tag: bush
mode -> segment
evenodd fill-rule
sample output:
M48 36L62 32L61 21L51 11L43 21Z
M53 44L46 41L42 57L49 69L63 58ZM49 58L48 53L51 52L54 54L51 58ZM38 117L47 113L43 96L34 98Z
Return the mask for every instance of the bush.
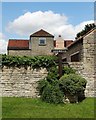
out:
M39 81L38 82L38 87L37 88L39 92L39 94L41 97L44 90L46 87L46 85L47 87L49 83L48 82L46 79L46 78Z
M57 81L57 85L55 84L56 85L49 84L45 87L42 93L41 99L49 103L55 103L56 104L64 102L63 101L63 94L60 90L58 82Z
M48 69L48 74L46 78L48 82L49 80L50 84L53 80L58 80L59 76L57 66L53 66L55 67L50 67L49 71Z
M84 96L84 92L86 85L87 81L83 78L80 76L76 74L69 74L67 75L67 74L61 77L59 83L60 81L60 86L62 91L63 91L65 95L68 94L70 94L72 96L77 96L78 98L82 98L80 97Z
M69 94L75 98L78 98L78 101L82 101L83 100L85 96L84 97L84 92L86 85L86 80L80 76L76 74L75 75L75 70L72 70L74 69L68 67L64 67L64 72L65 72L64 76L61 77L59 81L58 78L58 70L56 66L54 67L53 67L49 69L47 77L44 79L39 81L38 89L42 100L50 103L62 103L64 98L64 94L66 96L68 94Z
M38 88L40 95L42 100L48 102L49 103L53 103L57 104L58 103L62 103L63 101L63 96L64 96L62 91L60 90L58 76L58 71L57 67L53 67L49 69L49 71L48 76L44 79L39 81Z
M63 93L60 89L59 85L59 81L57 80L55 80L51 81L51 83L46 80L48 79L44 79L40 81L39 80L39 85L38 86L39 92L41 96L41 98L42 100L47 102L50 103L57 103L55 104L59 103L62 103L63 101Z
M76 72L76 70L70 67L65 66L63 69L63 74L75 74Z

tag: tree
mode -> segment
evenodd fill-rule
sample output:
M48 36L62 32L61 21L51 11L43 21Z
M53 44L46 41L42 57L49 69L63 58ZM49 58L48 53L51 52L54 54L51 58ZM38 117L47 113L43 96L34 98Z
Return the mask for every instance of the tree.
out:
M84 35L92 29L96 27L96 25L93 23L85 25L84 29L78 33L77 34L75 39L76 39Z

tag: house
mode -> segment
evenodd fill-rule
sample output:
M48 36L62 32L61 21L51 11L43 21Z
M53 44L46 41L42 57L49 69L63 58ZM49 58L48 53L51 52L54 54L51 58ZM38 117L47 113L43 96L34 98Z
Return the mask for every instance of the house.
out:
M96 28L94 28L91 30L83 36L80 37L73 42L72 40L63 40L59 34L59 37L55 40L54 41L54 36L47 32L41 29L41 30L34 33L30 35L30 36L29 40L19 40L13 39L9 40L8 45L8 54L11 55L20 55L24 56L25 55L29 56L40 55L53 55L52 50L53 49L61 49L65 47L67 48L67 49L66 53L62 53L62 57L63 61L67 61L68 65L73 68L87 80L87 84L85 92L86 96L90 97L94 97L96 92L95 86L96 80Z
M31 53L31 49L29 49L29 40L15 39L9 39L8 43L7 52L8 55L18 56L18 55L22 56L23 55L27 55L28 56L29 54L29 57Z
M55 40L54 41L54 36L46 31L42 29L30 35L29 39L24 40L22 39L9 39L7 50L7 54L9 55L13 55L18 56L16 55L23 56L30 56L45 55L53 55L52 51L51 53L52 49L57 48L55 49L61 48L59 49L64 49L64 47L68 47L67 46L74 41L70 40L63 40L61 36L59 34L59 37Z
M96 28L94 28L88 32L84 35L75 40L74 42L67 46L67 50L65 54L64 52L62 56L63 61L67 61L68 65L73 68L76 69L77 73L79 74L87 80L87 84L85 92L85 95L89 97L96 96L96 91L95 87L96 79Z
M90 36L90 34L93 34L91 33L96 31L96 29L93 29L91 30L83 36L81 37L80 37L73 42L67 46L67 50L68 49L66 53L63 54L63 60L66 60L68 62L83 62L84 61L84 57L86 50L85 48L88 48L88 44L89 41L85 44L86 39L85 41L86 36ZM89 46L93 46L91 44L93 38L90 38L90 45ZM88 54L87 52L86 54ZM93 36L94 38L94 35Z
M38 31L30 35L30 39L28 40L24 40L18 39L20 40L13 39L9 39L8 46L7 51L8 49L8 55L18 55L27 56L42 55L52 55L53 53L51 52L51 48L52 50L54 46L53 41L54 43L54 36L47 32L41 29L41 30Z

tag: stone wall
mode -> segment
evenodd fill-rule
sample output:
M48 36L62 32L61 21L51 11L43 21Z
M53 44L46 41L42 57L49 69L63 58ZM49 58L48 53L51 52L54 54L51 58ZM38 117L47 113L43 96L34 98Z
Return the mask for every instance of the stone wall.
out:
M70 61L69 66L76 70L77 74L81 75L81 76L87 80L87 83L85 92L85 96L88 97L93 97L95 92L94 87L94 76L91 75L91 77L87 71L85 71L83 62L71 62Z
M83 59L83 43L82 45L83 41L82 40L78 40L80 41L74 43L74 45L70 45L72 46L68 47L68 51L67 51L64 53L62 58L64 59L65 57L67 60L67 62L71 62L71 55L75 54L75 53L79 52L79 58L81 63L83 61L82 57Z
M38 83L37 82L41 79L45 77L46 77L47 73L47 70L42 68L38 69L34 69L33 71L33 69L29 67L26 69L23 67L17 68L19 67L9 67L11 68L4 66L1 70L0 68L0 73L2 73L1 79L0 82L0 86L2 86L2 96L6 96L11 97L15 96L16 97L33 97L33 98L38 96L38 91L36 89Z
M8 54L7 52L8 55L19 56L30 56L31 54L31 50L8 50Z
M87 88L89 91L88 96L94 96L95 92L95 88L94 84L95 86L96 76L96 64L95 60L96 62L95 56L96 58L96 47L95 49L96 45L96 29L94 30L84 37L83 44L84 58L83 59L84 69L84 73L83 73L86 77L86 78L88 81Z
M32 43L32 47L31 54L32 56L39 55L52 55L54 54L50 51L54 48L53 40L55 39L51 37L46 37L46 44L44 45L39 45L39 38L41 37L33 37L31 41Z
M96 93L96 29L95 29L91 31L82 38L84 39L80 42L75 43L73 46L71 46L63 57L66 57L67 55L67 60L69 64L72 68L75 68L80 75L84 77L87 81L86 91L85 92L86 96L91 97L92 97L96 96L95 91ZM70 59L71 57L69 56L73 53L78 52L76 51L80 51L81 58L80 62L69 62L71 61Z
M77 73L81 75L83 75L84 68L83 63L84 62L69 62L69 64L68 62L69 66L76 70Z
M96 33L94 33L94 72L95 78L94 76L95 81L94 83L95 93L95 97L96 95Z
M78 73L84 77L87 81L87 85L86 88L85 93L87 97L92 97L96 96L95 91L96 93L96 30L94 30L91 32L83 38L83 62L71 62L69 63L71 67L76 69Z

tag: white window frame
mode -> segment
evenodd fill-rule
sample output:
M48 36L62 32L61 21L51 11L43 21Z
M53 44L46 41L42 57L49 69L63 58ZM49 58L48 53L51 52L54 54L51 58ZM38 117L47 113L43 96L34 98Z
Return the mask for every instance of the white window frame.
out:
M46 45L46 38L42 38L44 37L40 38L39 39L39 45L43 46L44 45ZM40 40L44 40L45 41L44 44L42 44L41 45Z

